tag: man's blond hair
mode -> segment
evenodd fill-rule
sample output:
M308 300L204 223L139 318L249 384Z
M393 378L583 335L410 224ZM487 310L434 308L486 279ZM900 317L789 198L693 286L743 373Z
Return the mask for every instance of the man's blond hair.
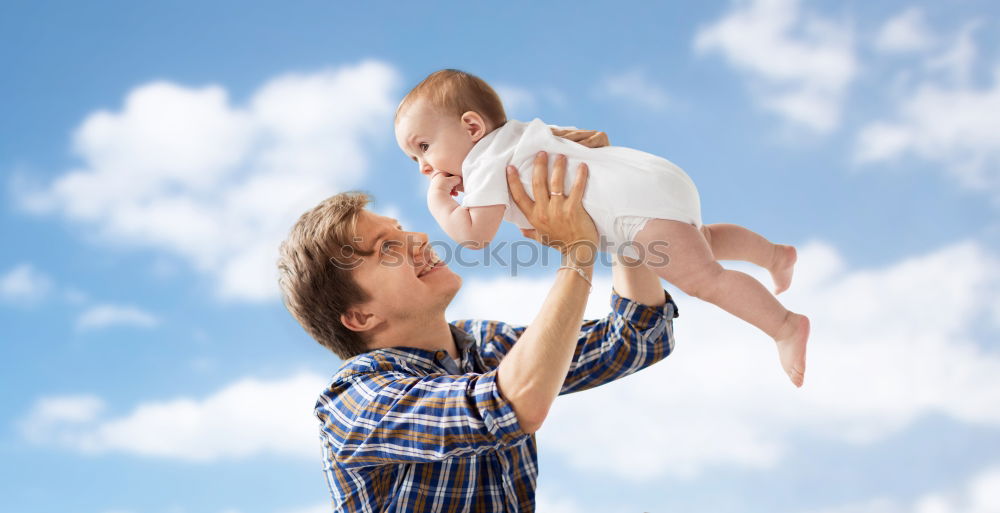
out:
M466 112L473 111L481 115L487 124L487 131L491 131L505 124L507 120L503 105L498 94L484 81L474 75L456 69L444 69L430 74L407 94L400 103L395 113L396 119L414 100L423 99L429 101L431 105L449 115L458 117Z
M360 333L347 329L339 317L351 307L369 300L370 296L353 278L351 261L357 261L357 255L368 254L354 245L358 217L372 198L364 192L350 191L330 197L300 217L279 249L279 284L285 306L309 335L343 359L366 352L367 340Z

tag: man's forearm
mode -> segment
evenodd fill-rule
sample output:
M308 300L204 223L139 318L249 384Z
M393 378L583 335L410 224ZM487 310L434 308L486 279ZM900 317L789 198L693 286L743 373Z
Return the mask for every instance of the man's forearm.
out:
M666 301L660 279L650 268L636 260L621 257L616 255L613 260L612 272L614 289L621 296L649 306L662 306Z
M503 395L512 405L524 432L534 432L541 426L555 398L561 389L569 368L577 343L577 339L589 293L589 284L573 270L563 269L558 272L556 280L539 313L499 365L497 381ZM593 265L583 266L580 262L593 263L592 249L588 247L570 251L563 259L564 264L583 268L587 278L591 279Z

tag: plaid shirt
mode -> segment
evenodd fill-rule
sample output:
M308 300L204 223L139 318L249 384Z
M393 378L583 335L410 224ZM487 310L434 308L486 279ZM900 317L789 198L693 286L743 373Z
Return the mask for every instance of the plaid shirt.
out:
M315 413L320 421L324 469L336 512L533 512L537 469L536 437L522 432L511 405L501 395L496 382L498 365L527 327L495 321L463 320L449 323L462 358L457 363L446 352L404 347L378 349L347 359L317 401ZM676 305L665 291L666 305L651 308L611 292L612 311L607 317L583 322L573 359L560 394L589 389L628 375L665 358L674 348L672 319L677 316Z

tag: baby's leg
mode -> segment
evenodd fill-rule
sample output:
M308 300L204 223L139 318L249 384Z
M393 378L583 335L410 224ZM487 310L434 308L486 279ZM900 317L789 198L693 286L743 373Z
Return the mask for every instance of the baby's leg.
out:
M770 271L775 287L774 293L779 294L787 289L790 285L797 256L794 246L774 244L762 236L746 228L734 224L720 223L702 226L701 231L711 248L716 260L737 260L750 262Z
M762 284L752 277L739 271L725 269L717 262L710 246L700 230L689 223L662 219L650 219L634 239L645 249L646 262L657 274L690 295L709 302L754 325L776 340L782 365L796 386L801 386L805 365L805 351L809 328L808 319L804 316L786 310ZM668 259L657 259L655 251L667 255Z

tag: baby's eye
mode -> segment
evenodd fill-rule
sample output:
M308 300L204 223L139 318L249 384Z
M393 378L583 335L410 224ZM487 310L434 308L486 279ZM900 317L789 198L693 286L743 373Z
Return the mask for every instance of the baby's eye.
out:
M419 148L420 146L421 151L427 151L428 147L429 149L429 144L427 143L420 143Z

